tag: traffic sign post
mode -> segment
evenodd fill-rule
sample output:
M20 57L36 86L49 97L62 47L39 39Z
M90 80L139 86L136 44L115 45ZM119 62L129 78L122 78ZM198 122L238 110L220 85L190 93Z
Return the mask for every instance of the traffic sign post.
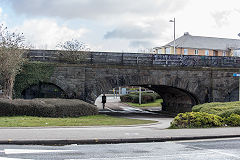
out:
M240 73L234 73L233 76L236 77L240 77Z
M240 100L240 73L234 73L233 76L235 77L239 77L239 102Z

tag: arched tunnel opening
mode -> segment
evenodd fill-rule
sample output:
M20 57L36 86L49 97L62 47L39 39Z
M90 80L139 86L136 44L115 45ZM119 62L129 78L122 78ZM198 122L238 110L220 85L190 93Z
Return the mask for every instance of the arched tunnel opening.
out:
M156 92L161 96L163 100L162 105L162 110L166 112L173 113L179 113L188 112L192 111L192 107L200 103L196 96L185 90L169 86L161 85L149 85L145 86L142 86L148 88Z
M128 89L132 86L137 87L143 87L141 88L146 89L149 91L153 91L159 94L162 100L163 100L161 103L161 110L165 112L170 113L176 114L177 113L188 112L192 111L192 107L200 103L196 96L185 90L169 86L161 85L132 85L127 87L125 86L120 87L121 89L124 88L128 88ZM108 90L111 92L104 92L107 94L112 94L112 99L114 96L114 92L113 94L112 90ZM101 95L96 99L98 99L97 101L99 102L102 95ZM128 91L127 92L123 94L127 94L130 92ZM118 90L117 95L119 95L119 91Z
M21 96L22 94L22 98L26 99L43 98L67 98L67 95L61 88L54 84L50 83L38 82L40 83L36 84L30 86L22 91Z
M96 99L94 104L100 109L103 109L103 104L101 103L103 94L106 95L107 100L105 106L107 107L104 109L109 109L114 111L118 111L137 112L142 112L147 111L150 109L156 111L161 111L161 105L160 101L162 101L162 100L159 94L147 88L142 87L138 86L122 86L120 87L116 87L112 89L108 90L106 90L99 95ZM141 100L139 103L139 91L141 88Z

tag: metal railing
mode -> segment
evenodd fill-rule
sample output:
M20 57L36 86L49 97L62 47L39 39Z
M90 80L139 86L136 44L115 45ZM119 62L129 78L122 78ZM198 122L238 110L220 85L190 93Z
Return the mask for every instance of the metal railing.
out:
M158 54L151 54L129 53L106 52L83 52L87 55L83 59L73 62L69 62L61 60L57 51L55 50L30 50L26 56L32 61L52 62L73 63L99 64L122 65L133 65L156 66L180 66L185 67L183 66L190 67L229 67L240 68L240 57L235 57L213 56L194 56L180 55Z

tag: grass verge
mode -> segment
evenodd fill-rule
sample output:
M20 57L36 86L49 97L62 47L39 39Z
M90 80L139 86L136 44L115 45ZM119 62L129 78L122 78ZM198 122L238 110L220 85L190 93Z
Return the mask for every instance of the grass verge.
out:
M138 120L134 119L120 118L103 115L98 115L94 116L85 116L77 118L49 118L25 116L9 117L0 117L0 127L37 127L58 126L98 126L117 125L130 125L143 124L147 124L156 122L157 121L145 120Z
M162 99L158 99L153 102L139 105L140 104L136 103L124 102L131 106L136 107L161 107L161 103L164 101Z

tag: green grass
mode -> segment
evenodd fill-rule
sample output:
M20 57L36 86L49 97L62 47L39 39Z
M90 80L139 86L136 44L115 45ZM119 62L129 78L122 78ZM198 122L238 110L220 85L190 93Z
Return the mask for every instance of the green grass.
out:
M157 99L156 101L149 103L139 105L138 103L135 103L125 102L129 105L135 107L161 107L161 103L164 101L161 99Z
M49 118L24 116L12 117L0 117L0 127L36 127L57 126L98 126L117 125L128 125L143 124L147 124L156 122L157 121L145 120L138 120L134 119L120 118L103 115L98 115L94 116L85 116L77 118Z

